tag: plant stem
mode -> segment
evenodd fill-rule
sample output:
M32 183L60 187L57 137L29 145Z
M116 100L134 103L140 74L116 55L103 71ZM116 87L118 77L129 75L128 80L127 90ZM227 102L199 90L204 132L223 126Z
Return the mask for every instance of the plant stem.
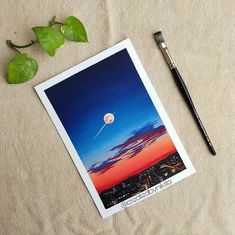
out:
M21 54L21 52L11 45L11 41L9 40L6 41L6 42L9 48L10 48L16 51L17 53Z
M31 42L25 45L15 45L15 44L10 41L12 40L7 40L6 42L9 47L14 50L18 53L22 53L20 51L15 48L24 48L29 47L36 43L37 43L37 41L31 40Z
M55 22L56 16L53 16L51 20L49 22L49 26L52 26L57 24L58 25L63 25L63 23L56 21Z
M36 43L38 41L31 40L31 42L25 45L17 45L11 42L11 40L7 40L7 44L11 46L11 47L18 48L24 48L29 47Z
M63 23L56 21L55 20L54 24L63 25Z
M54 21L49 21L49 26L58 25L63 25L63 23L56 21L52 22Z

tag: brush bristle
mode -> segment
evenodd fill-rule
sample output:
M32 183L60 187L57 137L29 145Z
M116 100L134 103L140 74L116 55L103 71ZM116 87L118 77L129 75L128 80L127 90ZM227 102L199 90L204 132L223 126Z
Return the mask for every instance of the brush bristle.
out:
M154 35L155 41L156 39L157 44L164 43L165 41L161 32L162 31L159 31L155 33Z

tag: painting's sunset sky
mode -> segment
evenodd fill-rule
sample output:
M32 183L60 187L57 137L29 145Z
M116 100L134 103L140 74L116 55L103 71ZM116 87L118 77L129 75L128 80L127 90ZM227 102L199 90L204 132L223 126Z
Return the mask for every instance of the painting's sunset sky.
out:
M132 156L124 157L120 160L111 165L111 169L106 169L95 172L90 173L91 178L98 192L101 192L111 188L117 184L125 180L130 177L135 175L141 172L160 161L171 154L175 153L176 149L168 133L166 133L160 137L148 146L142 149L136 155Z
M107 58L59 83L49 88L45 91L56 112L65 128L81 159L84 165L91 177L98 192L103 190L117 182L154 164L165 156L175 152L176 150L144 86L126 49L125 49ZM114 114L114 123L108 124L102 129L104 125L104 115L108 113ZM115 178L115 171L120 177Z
M109 150L124 141L129 137L131 132L141 127L150 121L157 121L157 125L163 125L136 70L132 62L126 49L125 49L108 58L80 72L48 89L45 91L56 112L65 128L86 168L88 169L91 165L108 157L114 154ZM112 113L115 112L115 119L114 123L106 126L102 131L98 137L94 139L95 136L104 123L103 118L106 113Z

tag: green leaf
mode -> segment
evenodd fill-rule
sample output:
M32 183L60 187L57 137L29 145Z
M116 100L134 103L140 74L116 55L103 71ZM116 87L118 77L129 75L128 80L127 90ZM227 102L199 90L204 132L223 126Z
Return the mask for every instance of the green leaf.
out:
M72 41L83 42L88 42L88 39L86 31L84 26L80 20L73 16L68 16L65 21L63 26L61 27L61 31L64 35L65 38Z
M38 27L33 27L32 29L36 36L39 43L44 50L45 51L46 51L49 56L54 56L57 48L64 44L64 37L62 33L51 27L37 26Z
M36 60L27 56L27 54L20 54L16 56L9 62L8 66L7 75L7 82L11 84L14 84L23 83L33 78L37 72L38 70L38 64Z

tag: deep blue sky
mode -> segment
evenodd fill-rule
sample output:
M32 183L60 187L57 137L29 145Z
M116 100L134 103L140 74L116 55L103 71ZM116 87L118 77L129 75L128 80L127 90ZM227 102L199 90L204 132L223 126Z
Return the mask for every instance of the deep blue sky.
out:
M49 99L72 141L82 161L87 169L96 162L104 160L113 155L110 149L122 143L129 137L131 132L144 126L148 122L158 120L158 125L162 125L160 118L148 95L140 78L132 62L126 49L125 49L92 66L49 88L45 91ZM114 124L106 125L98 137L93 139L104 123L103 118L106 113L114 113L115 119Z

